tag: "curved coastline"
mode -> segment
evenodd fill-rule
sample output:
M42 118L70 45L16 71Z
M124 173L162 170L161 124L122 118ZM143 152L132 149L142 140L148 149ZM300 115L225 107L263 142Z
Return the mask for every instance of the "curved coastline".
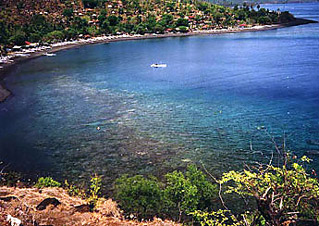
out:
M45 55L45 53L54 53L63 50L79 47L85 45L91 44L108 43L121 41L140 40L158 38L178 37L182 37L202 35L214 35L231 33L248 32L252 32L272 30L286 27L302 25L312 23L319 23L316 21L300 18L296 18L296 20L287 23L281 24L275 24L269 25L257 26L246 28L236 28L216 30L211 30L193 31L185 33L177 33L155 34L149 34L137 36L127 35L110 36L94 37L94 38L78 40L73 42L59 43L52 45L50 49L46 51L42 50L43 51L34 52L27 56L22 56L14 57L14 60L6 64L1 65L0 72L0 103L5 101L5 100L12 95L12 92L6 88L4 80L8 73L11 68L18 63L22 62Z

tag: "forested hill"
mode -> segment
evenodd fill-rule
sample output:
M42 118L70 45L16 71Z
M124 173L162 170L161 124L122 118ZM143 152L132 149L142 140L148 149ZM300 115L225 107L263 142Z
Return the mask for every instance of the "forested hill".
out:
M0 43L2 47L10 45L22 45L26 42L54 42L62 40L106 34L120 34L124 33L133 34L174 32L185 32L197 30L214 29L218 29L230 27L235 27L240 25L247 26L258 24L268 24L289 22L295 18L287 12L271 12L267 10L259 8L255 10L248 5L231 8L202 1L184 0L67 0L1 0L0 5Z
M236 4L240 5L244 3L253 4L257 5L260 4L270 3L277 4L295 3L319 2L319 0L212 0L208 1L214 4L229 5L236 5Z

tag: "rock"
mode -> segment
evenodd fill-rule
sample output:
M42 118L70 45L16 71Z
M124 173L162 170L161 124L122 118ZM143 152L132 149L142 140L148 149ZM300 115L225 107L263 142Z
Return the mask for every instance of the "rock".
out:
M36 208L38 210L42 210L46 209L48 205L53 205L55 207L61 204L60 201L59 201L55 198L46 198L48 199L44 199Z
M90 212L91 210L91 208L89 204L82 204L84 205L75 206L75 211L78 212L82 213L86 212Z
M4 197L0 197L0 200L7 202L11 202L10 201L18 199L17 197L13 196L2 196Z

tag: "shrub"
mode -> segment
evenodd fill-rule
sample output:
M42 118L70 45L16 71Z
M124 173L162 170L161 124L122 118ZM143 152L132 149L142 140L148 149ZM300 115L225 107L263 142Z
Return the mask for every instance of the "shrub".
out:
M194 165L189 165L185 174L181 172L175 171L171 173L166 174L167 183L164 191L165 195L165 199L169 208L170 208L168 212L172 213L176 216L179 215L179 221L189 213L195 210L212 210L215 205L217 198L218 190L216 185L209 181L205 174L201 171Z
M61 183L58 182L52 179L54 178L51 177L40 177L37 182L34 186L38 188L51 187L61 187Z
M144 218L150 219L155 215L160 212L162 199L162 192L159 183L154 177L147 179L140 175L132 177L128 177L127 175L124 175L115 181L115 197L119 202L119 206L124 210L126 214L132 214L140 219Z
M178 221L180 221L184 213L188 213L192 211L196 210L198 203L198 199L197 195L198 191L197 187L190 182L190 181L186 179L182 172L174 171L174 172L166 174L167 185L164 191L166 200L167 198L168 205L173 213L178 215ZM176 212L177 209L177 214Z
M9 39L9 43L11 43L17 45L24 45L26 40L26 33L21 30L17 30Z
M69 9L64 9L63 13L62 14L63 16L68 17L72 17L74 12L73 9L74 8L67 8Z
M45 35L43 39L45 40L43 41L47 41L49 42L54 41L52 42L59 41L60 41L64 39L65 37L64 33L62 32L64 31L60 31L54 30L56 31L53 31Z
M318 223L319 219L319 184L318 179L314 178L307 174L303 164L311 160L304 156L301 158L301 162L288 158L281 167L275 167L271 165L261 166L254 168L250 168L241 172L231 171L223 175L221 182L223 184L230 182L234 183L226 187L228 188L227 193L236 193L242 196L252 196L256 201L259 213L260 213L267 223L267 225L286 225L298 222L302 224L308 222ZM290 165L286 162L291 160Z
M243 221L239 221L233 216L229 210L223 210L219 209L221 210L211 212L209 213L201 211L195 211L191 213L200 223L201 226L243 226L245 225Z
M208 209L211 210L215 204L218 199L218 195L217 197L218 192L217 185L208 180L207 176L194 165L190 165L187 170L186 174L185 174L187 179L189 180L192 185L196 186L197 190L197 194L198 202L197 209L202 210Z
M184 26L179 26L178 28L180 32L184 33L188 32L188 28Z
M92 177L91 178L90 182L91 182L89 191L90 195L88 199L89 204L92 211L96 206L97 202L98 202L101 188L102 184L101 180L102 181L100 176L96 175Z
M77 196L82 198L86 198L86 195L85 190L82 189L75 185L71 184L70 184L66 179L64 184L67 191L70 196Z
M162 190L160 184L154 176L147 179L140 175L129 177L125 175L117 179L115 183L115 196L118 201L120 206L128 215L132 214L136 216L140 219L145 218L151 218L156 215L166 215L180 221L184 218L187 217L186 214L195 210L212 210L214 202L217 196L217 187L209 181L204 173L198 170L196 166L190 165L185 174L179 171L175 171L165 175L166 183Z

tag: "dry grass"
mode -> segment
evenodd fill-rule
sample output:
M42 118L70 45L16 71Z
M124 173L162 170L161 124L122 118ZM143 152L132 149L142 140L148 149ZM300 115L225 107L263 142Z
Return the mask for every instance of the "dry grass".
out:
M86 204L85 200L77 197L70 197L67 192L61 188L43 188L45 189L26 188L0 187L0 197L8 197L13 196L17 198L9 201L0 200L0 226L10 226L6 220L8 213L14 217L21 219L24 226L44 225L65 226L116 226L122 225L151 226L169 226L180 225L170 221L164 221L157 218L150 222L144 222L130 221L123 219L120 209L117 207L117 203L110 199L106 200L102 199L98 202L97 209L93 212L86 212L84 213L76 212L75 206ZM59 200L62 203L56 207L49 205L44 211L36 210L36 207L40 202L49 197L53 197Z

